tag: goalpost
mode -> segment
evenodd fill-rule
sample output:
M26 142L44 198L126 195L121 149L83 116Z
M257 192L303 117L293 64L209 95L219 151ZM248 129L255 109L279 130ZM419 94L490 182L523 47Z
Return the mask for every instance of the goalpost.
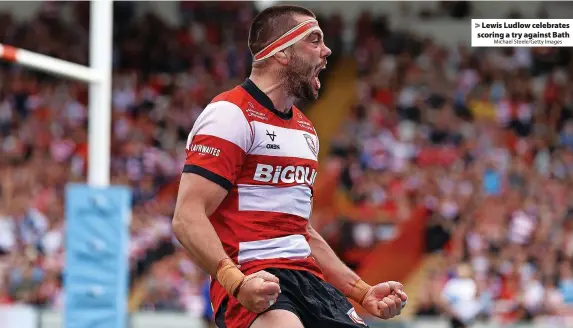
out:
M127 187L110 185L111 96L113 4L112 0L92 0L90 7L90 66L88 67L0 43L0 59L16 63L29 68L80 81L89 84L88 147L88 161L87 184L69 184L66 188L65 210L66 228L65 244L66 254L64 273L64 287L65 299L63 319L63 327L97 327L124 328L127 324L129 222L131 214L131 192Z
M88 129L89 151L88 184L101 187L109 186L110 139L111 111L110 105L111 99L112 40L112 0L96 0L91 2L90 15L90 67L77 64L0 43L0 58L7 61L14 62L27 67L84 82L89 84L89 110Z

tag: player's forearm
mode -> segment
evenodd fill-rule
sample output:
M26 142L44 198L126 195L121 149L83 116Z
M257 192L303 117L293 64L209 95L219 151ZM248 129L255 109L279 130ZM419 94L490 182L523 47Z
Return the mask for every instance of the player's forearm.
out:
M184 214L176 211L173 221L173 230L174 234L179 241L188 252L192 258L194 262L213 277L215 277L219 263L228 256L224 250L221 242L212 225L206 215L203 211L195 211L186 209Z
M350 295L352 290L355 286L356 282L360 280L360 277L343 263L324 239L320 235L318 232L309 226L308 230L310 234L310 244L312 255L315 259L325 275L325 280L341 291L346 295Z

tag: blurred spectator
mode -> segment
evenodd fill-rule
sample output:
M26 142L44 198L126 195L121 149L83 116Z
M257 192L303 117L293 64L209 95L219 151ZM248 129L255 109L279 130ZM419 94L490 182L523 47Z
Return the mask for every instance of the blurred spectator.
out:
M483 305L480 301L478 291L478 287L476 283L472 278L471 268L465 264L458 267L456 275L447 281L442 292L442 297L444 300L446 312L450 314L452 319L452 327L456 328L461 327L466 327L472 324L479 313L483 311Z

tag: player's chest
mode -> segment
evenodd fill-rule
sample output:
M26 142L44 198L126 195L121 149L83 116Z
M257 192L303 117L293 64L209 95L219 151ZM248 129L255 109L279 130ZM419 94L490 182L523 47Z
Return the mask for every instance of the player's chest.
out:
M251 122L251 126L254 134L253 142L248 154L255 156L264 156L281 157L293 161L302 160L308 164L316 165L318 153L318 140L316 135L310 131L301 130L288 127L278 126L260 122Z

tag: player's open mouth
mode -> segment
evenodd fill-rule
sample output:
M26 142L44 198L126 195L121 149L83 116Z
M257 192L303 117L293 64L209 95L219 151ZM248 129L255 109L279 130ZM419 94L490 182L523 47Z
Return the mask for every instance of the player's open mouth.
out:
M319 90L321 87L321 83L319 77L320 72L327 67L323 66L320 66L315 72L314 78L313 79L313 83L316 90Z

